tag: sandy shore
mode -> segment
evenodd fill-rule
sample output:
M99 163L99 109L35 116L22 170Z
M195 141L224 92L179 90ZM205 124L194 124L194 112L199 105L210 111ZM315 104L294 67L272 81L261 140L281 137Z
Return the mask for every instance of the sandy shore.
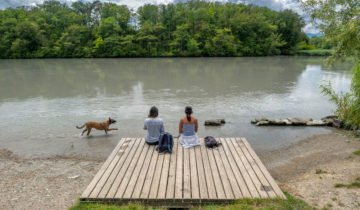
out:
M259 154L261 159L277 182L283 191L287 191L292 195L304 200L311 205L320 208L325 207L331 209L360 209L360 188L335 188L334 185L339 183L344 184L349 184L355 182L357 177L360 177L360 156L352 154L355 151L360 150L360 139L352 137L350 132L340 130L332 134L315 135L288 147L279 150ZM326 173L316 174L316 169L320 169Z
M360 188L334 188L335 183L349 184L360 176L360 156L351 154L356 150L360 149L360 140L352 137L346 132L338 131L339 133L316 135L285 148L274 151L260 153L259 156L282 189L316 207L330 207L336 209L349 209L360 208ZM76 157L58 157L43 159L26 159L15 155L9 151L2 149L0 153L0 203L0 209L66 209L74 204L105 160ZM316 168L328 172L323 174L315 174Z
M25 159L17 156L6 150L0 150L0 209L66 209L75 203L84 189L89 183L103 162L103 160L84 159L75 157L63 158L58 157L43 159Z

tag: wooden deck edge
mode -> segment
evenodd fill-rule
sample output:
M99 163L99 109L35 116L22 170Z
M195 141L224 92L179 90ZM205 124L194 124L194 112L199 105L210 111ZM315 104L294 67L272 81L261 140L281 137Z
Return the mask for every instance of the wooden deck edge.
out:
M79 200L83 203L97 203L115 205L116 205L139 204L147 206L158 207L169 207L167 208L185 207L195 206L208 205L214 204L221 205L226 205L233 204L237 201L233 199L99 199L82 198Z

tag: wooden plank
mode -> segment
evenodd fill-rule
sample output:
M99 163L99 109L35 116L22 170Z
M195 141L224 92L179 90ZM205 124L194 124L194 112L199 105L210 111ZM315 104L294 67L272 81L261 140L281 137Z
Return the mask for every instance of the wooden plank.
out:
M163 155L165 156L164 159L163 166L162 166L160 179L159 188L157 196L158 199L165 199L166 197L166 193L168 181L169 170L170 164L170 157L174 154L167 153Z
M228 178L227 172L224 166L224 164L221 157L219 152L219 148L214 148L216 149L212 149L217 167L218 170L220 175L221 181L223 185L225 194L227 199L233 199L235 198L233 190L231 185L229 181L229 176ZM218 138L217 140L219 140Z
M149 168L147 172L144 184L141 191L140 198L143 199L147 199L149 196L150 190L153 190L151 189L151 185L154 175L155 169L156 167L159 154L157 151L154 151L150 162ZM153 146L153 150L155 150L155 146Z
M136 143L140 145L139 146L136 152L133 157L131 162L123 178L122 179L121 184L120 184L114 197L115 198L123 198L123 195L128 185L130 180L133 175L133 172L140 158L139 158L144 152L145 145L146 143L139 138ZM138 176L138 173L137 175L134 176Z
M136 151L139 147L139 139L132 139L134 145L128 153L128 156L122 166L111 186L107 193L106 198L113 198L115 195L118 188L121 183L124 176Z
M183 159L184 161L183 165L184 169L183 176L183 198L186 199L191 199L191 178L190 163L189 148L184 148L184 155Z
M113 160L118 151L123 143L125 142L125 138L121 138L114 150L111 153L107 159L101 167L95 176L87 187L84 191L81 196L82 198L86 198L89 197L89 196L100 179L105 171Z
M154 152L156 152L154 148L154 146L145 145L145 147L149 147L148 150L147 154L145 158L144 163L142 167L135 185L132 196L131 197L132 199L136 199L140 198L140 196L145 180L150 164L150 162L152 158ZM145 141L145 139L142 139L142 141Z
M157 196L158 191L159 187L161 172L163 164L163 162L165 154L160 153L158 156L157 164L155 170L153 177L153 179L151 185L149 197L151 199L155 199Z
M145 139L141 139L141 142L144 142L144 146L143 151L142 151L138 161L137 162L135 168L128 184L124 193L123 197L124 199L128 199L132 197L133 191L137 182L139 177L141 176L140 172L144 166L145 167L146 167L144 164L146 161L145 157L148 157L148 153L151 153L150 148L150 146L145 143Z
M262 172L268 181L278 197L285 199L286 199L286 197L281 190L273 178L265 167L262 162L256 154L255 152L247 141L246 139L242 138L242 140L249 152L252 156L257 164L260 168Z
M208 199L208 196L206 178L204 170L203 162L201 152L201 147L205 147L204 143L200 146L198 146L194 148L196 157L195 157L197 165L197 169L199 184L200 198L203 199ZM210 170L209 171L210 173Z
M91 193L89 197L90 198L97 198L100 192L103 188L107 181L109 177L112 173L116 165L120 159L120 156L116 154L113 160L110 164L108 168L105 171L103 175L92 192ZM125 150L125 155L126 157L127 146L126 143L127 145L129 139L127 139L123 145L122 144L122 148L124 145L126 148L124 148ZM120 148L119 152L121 150L121 146Z
M236 178L233 171L232 167L231 167L227 156L224 150L223 146L219 146L217 152L220 155L224 170L225 174L227 175L230 186L233 193L234 198L237 199L243 198L243 195L239 186ZM220 142L224 142L224 140L223 138L219 138Z
M174 145L172 153L170 157L170 166L168 176L168 180L166 192L166 197L167 199L171 199L175 198L175 184L176 172L177 162L178 144L178 140L176 139L174 139Z
M221 138L222 145L221 147L224 151L225 156L227 157L231 168L233 172L240 189L244 198L250 198L252 197L248 189L247 184L246 184L243 176L237 165L236 161L233 156L229 149L227 142L232 140L228 139L225 139ZM256 189L255 190L257 193Z
M175 199L182 199L183 197L183 169L184 171L183 162L183 155L184 150L183 147L180 142L178 142L177 147L177 161L176 168L175 187Z
M226 197L224 189L217 166L214 156L213 151L213 149L206 149L208 156L208 158L212 173L215 186L217 195L217 199L225 199L228 197Z
M200 147L201 153L201 158L204 168L205 175L204 177L206 180L206 184L208 196L209 199L217 199L217 195L212 172L210 165L206 147L203 138L201 138L200 141L201 145L204 145Z
M247 187L248 188L250 193L253 198L259 198L260 196L247 170L246 171L246 167L242 161L237 151L237 146L236 146L231 142L235 139L231 138L230 141L227 141L225 142L235 161L242 176L243 177Z
M248 151L242 140L240 138L236 138L237 142L240 147L248 160L248 161L253 169L257 176L257 177L261 183L262 186L260 190L263 191L265 191L269 197L276 197L276 195L274 191L272 190L268 191L264 189L271 187L264 176L256 163L253 158Z
M266 192L261 190L262 186L261 182L259 180L256 175L256 174L248 161L244 154L240 148L240 144L239 146L235 139L231 139L234 146L239 155L241 160L249 174L261 198L268 198L268 196Z
M133 140L130 138L129 138L127 143L124 143L123 146L121 146L119 151L120 153L122 149L123 150L122 153L127 153L123 155L122 155L120 159L118 161L111 174L108 174L107 177L108 177L102 188L98 194L97 198L98 197L102 198L106 197L107 194L116 177L122 166L124 161L125 161L128 156L129 152L135 143L135 140ZM126 144L128 145L125 145Z
M197 167L197 163L195 153L195 149L196 148L193 147L189 148L190 158L189 157L190 164L191 184L191 198L194 199L200 199L199 185L198 178ZM198 146L196 147L201 147L199 146Z

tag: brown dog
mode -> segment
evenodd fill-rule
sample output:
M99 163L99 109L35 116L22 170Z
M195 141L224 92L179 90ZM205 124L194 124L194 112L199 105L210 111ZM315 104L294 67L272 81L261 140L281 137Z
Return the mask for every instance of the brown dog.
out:
M83 125L79 127L80 126L76 126L76 128L81 129L85 127L86 125L86 127L81 134L82 136L84 132L88 131L87 133L87 137L90 133L92 128L94 128L98 130L104 130L107 135L107 131L115 130L119 130L116 128L109 128L110 124L113 124L117 122L113 119L112 120L109 116L109 120L108 120L104 122L93 122L91 121L87 122Z

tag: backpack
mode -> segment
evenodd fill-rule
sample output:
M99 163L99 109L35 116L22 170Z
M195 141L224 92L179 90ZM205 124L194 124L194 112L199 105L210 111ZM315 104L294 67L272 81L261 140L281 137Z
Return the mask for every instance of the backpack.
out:
M206 147L208 148L219 147L217 146L221 145L221 143L216 141L214 137L210 136L206 136L204 139Z
M156 149L159 153L166 152L172 153L172 147L173 149L174 141L172 135L169 133L164 133L160 135L159 143Z

